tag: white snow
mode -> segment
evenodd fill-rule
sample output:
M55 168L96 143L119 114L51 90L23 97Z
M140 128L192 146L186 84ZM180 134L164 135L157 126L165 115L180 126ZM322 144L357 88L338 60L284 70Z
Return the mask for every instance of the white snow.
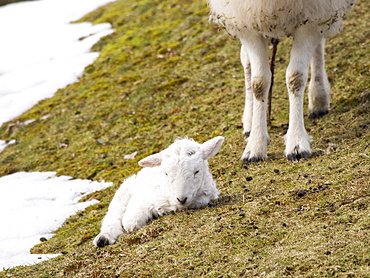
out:
M114 0L39 0L12 4L0 8L0 125L20 115L41 100L47 98L52 97L57 90L77 81L82 74L85 67L93 62L100 54L90 52L91 47L102 37L110 34L114 31L109 24L99 24L94 26L90 23L70 24L86 14ZM0 178L0 271L20 265L31 265L59 255L59 254L40 255L30 254L30 248L39 243L42 237L49 239L53 236L52 232L62 225L65 219L77 212L97 202L96 200L81 203L77 202L87 194L111 186L111 183L101 182L94 182L87 180L75 180L67 176L56 177L54 172L43 173L39 172L25 173L21 172ZM0 151L8 145L16 141L5 142L0 140Z
M71 21L77 20L89 12L114 0L40 0L38 1L22 2L5 6L0 8L0 36L1 40L0 49L0 125L20 115L41 100L47 98L52 97L57 90L77 81L82 74L85 67L93 62L100 54L90 52L91 47L102 37L112 33L111 25L107 23L95 25L84 23L70 24Z
M16 140L12 139L14 140L10 140L9 142L3 141L5 140L0 140L0 152L7 146L13 144L17 143L16 142Z
M62 225L66 218L85 208L98 202L97 200L93 200L81 203L77 202L84 196L88 194L108 187L112 185L111 183L75 179L65 176L56 177L54 172L20 172L0 178L0 221L1 225L0 234L0 270L19 265L30 265L58 255L54 254L44 255L30 254L30 248L39 243L42 237L49 239L52 237L52 232Z

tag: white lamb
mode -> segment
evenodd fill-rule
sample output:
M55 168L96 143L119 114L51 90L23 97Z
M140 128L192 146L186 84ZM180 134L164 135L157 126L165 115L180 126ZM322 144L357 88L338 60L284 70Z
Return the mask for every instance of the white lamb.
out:
M190 139L185 139L177 140L165 150L147 157L139 161L139 165L144 167L141 171L125 180L114 196L103 221L100 233L93 242L96 246L101 247L114 243L119 235L125 231L129 233L139 229L144 226L151 220L173 211L179 211L188 208L199 208L206 205L213 199L218 198L218 191L209 169L207 160L218 152L224 140L220 135L202 144L200 144Z
M304 92L308 76L308 69L311 65L311 78L309 86L309 102L308 106L311 119L321 117L329 112L330 88L325 70L324 55L325 38L338 32L344 15L354 4L355 0L208 0L212 11L211 19L224 27L228 33L240 39L241 43L241 61L245 71L246 101L243 117L244 134L248 137L248 142L242 157L243 163L260 161L267 158L267 146L270 140L267 132L266 113L267 96L271 81L271 73L268 62L268 38L278 38L284 36L293 36L294 40L291 51L289 64L286 74L286 81L289 94L290 107L289 126L285 139L286 148L285 153L289 160L294 161L301 159L307 159L311 153L310 144L310 139L304 127L303 108Z

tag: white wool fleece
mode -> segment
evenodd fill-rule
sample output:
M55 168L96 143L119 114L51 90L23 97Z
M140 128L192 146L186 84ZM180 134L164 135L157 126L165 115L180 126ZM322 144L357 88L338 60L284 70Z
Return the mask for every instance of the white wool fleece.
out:
M190 208L199 208L206 205L213 199L217 199L219 194L209 169L207 160L218 152L224 140L224 137L219 136L201 144L189 139L176 140L171 146L159 153L150 156L140 161L139 164L144 167L141 171L125 180L117 191L109 207L107 214L103 220L100 234L94 240L95 245L101 247L115 242L118 236L124 232L132 232L144 226L151 220L173 211L178 211Z
M289 35L294 35L296 29L303 25L311 25L321 33L328 35L332 35L338 32L343 18L345 14L353 5L356 0L259 0L208 0L212 13L211 19L226 28L229 33L235 36L239 37L240 31L245 30L254 31L267 37L276 38Z
M330 100L330 85L325 69L325 38L338 32L345 14L353 5L356 0L208 0L211 11L211 19L225 28L228 33L238 38L241 43L240 59L244 69L245 83L245 106L242 118L244 134L247 138L247 144L242 156L244 166L251 162L257 162L267 158L267 148L270 141L268 133L266 116L272 75L269 63L269 38L277 38L287 36L292 36L293 40L289 63L286 73L286 81L289 97L289 127L285 139L285 154L289 161L297 161L301 159L308 159L312 152L310 145L311 139L304 126L304 116L303 109L305 89L309 74L309 68L311 76L308 88L308 102L309 118L313 119L322 117L329 112Z

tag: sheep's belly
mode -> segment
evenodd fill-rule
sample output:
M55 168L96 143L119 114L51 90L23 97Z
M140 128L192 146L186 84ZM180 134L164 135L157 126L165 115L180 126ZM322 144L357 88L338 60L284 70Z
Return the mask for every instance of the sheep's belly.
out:
M303 25L308 24L319 31L325 36L334 34L338 32L344 15L353 5L356 0L208 0L212 11L211 19L225 28L231 35L239 37L245 30L259 33L266 37L280 37L290 35L294 35L296 29Z

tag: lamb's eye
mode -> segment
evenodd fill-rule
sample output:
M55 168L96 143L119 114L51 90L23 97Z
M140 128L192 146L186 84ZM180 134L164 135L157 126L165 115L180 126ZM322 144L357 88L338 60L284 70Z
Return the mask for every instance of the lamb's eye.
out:
M195 175L199 173L199 171L197 171L193 174Z
M168 175L165 171L165 175L168 176Z

